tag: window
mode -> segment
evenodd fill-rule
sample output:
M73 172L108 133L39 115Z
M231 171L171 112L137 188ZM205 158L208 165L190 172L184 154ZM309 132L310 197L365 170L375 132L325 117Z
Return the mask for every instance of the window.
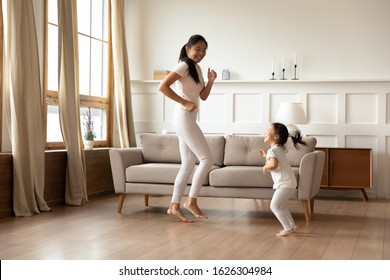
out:
M109 146L111 141L110 108L110 92L112 88L110 52L111 45L110 41L109 24L110 21L109 0L77 0L78 36L79 58L79 83L80 105L80 123L82 134L84 134L84 126L82 125L84 113L90 108L93 117L94 125L94 130L96 134L95 146ZM47 29L46 36L47 40L46 67L46 104L45 108L46 122L46 148L63 148L64 145L60 128L58 98L58 27L57 0L47 0Z

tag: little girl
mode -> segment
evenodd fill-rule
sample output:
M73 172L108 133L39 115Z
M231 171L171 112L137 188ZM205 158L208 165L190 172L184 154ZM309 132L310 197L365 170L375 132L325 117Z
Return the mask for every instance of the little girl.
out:
M260 155L266 158L266 163L263 169L263 173L270 171L274 183L273 188L275 191L271 201L270 208L282 225L284 229L277 233L277 237L285 237L296 231L297 228L289 210L287 209L286 205L291 196L293 195L297 186L296 178L294 173L286 156L286 152L283 145L287 142L289 135L286 126L280 123L271 123L268 128L264 140L265 143L270 145L271 147L266 153L262 148L259 152ZM300 133L296 133L294 137L291 136L295 146L299 143L306 145L301 139Z

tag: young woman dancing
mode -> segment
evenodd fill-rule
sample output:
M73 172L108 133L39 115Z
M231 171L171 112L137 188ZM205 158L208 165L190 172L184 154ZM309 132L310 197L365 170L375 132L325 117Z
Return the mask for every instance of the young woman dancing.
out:
M199 161L199 165L194 174L190 190L189 196L183 206L192 213L197 219L205 219L209 218L198 208L197 200L199 192L213 163L212 155L203 133L196 122L198 110L199 97L203 101L207 99L217 75L215 71L209 68L207 74L208 82L205 86L201 69L199 64L205 56L208 45L204 37L200 35L194 35L189 38L187 43L182 47L179 58L179 62L167 76L162 81L159 86L159 90L168 97L177 102L173 119L173 124L176 130L179 140L179 146L181 158L181 168L175 180L171 203L167 211L168 214L176 217L183 222L193 222L193 220L186 217L182 212L180 208L181 201L189 178L193 172L197 158ZM170 87L176 82L176 92Z

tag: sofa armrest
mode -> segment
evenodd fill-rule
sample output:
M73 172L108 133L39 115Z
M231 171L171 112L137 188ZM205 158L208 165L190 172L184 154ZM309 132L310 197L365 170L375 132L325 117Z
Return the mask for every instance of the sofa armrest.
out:
M142 153L142 149L138 147L132 148L113 148L109 150L109 154L114 187L116 193L126 193L126 168L132 165L136 165L143 164L144 162Z
M308 153L302 157L300 164L299 172L298 195L298 200L310 200L319 192L322 176L325 157L325 153L322 151L314 151L309 153Z

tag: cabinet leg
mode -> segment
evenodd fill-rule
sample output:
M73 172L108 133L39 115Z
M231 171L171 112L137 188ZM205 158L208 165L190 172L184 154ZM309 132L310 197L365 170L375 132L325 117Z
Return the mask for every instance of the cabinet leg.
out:
M367 202L368 200L368 198L364 188L360 188L360 190L359 188L360 194L364 202Z

